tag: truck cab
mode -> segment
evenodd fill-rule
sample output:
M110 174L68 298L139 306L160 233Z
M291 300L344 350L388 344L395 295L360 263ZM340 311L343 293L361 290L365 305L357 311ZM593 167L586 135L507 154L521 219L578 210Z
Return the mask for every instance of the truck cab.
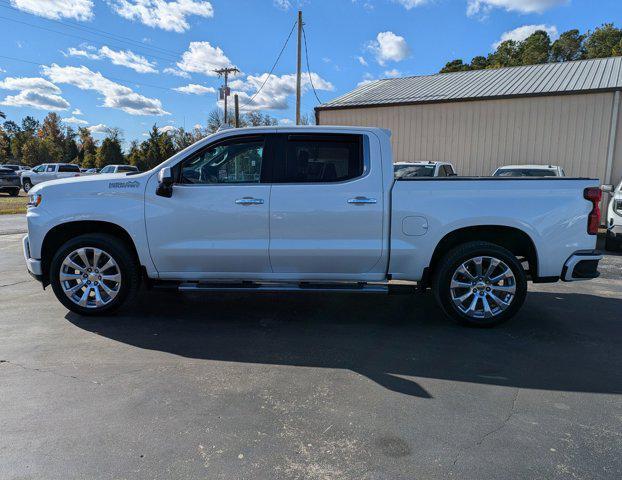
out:
M32 170L24 171L21 176L21 184L25 192L29 192L34 185L47 181L80 176L81 172L79 166L75 164L63 163L46 163L33 168Z

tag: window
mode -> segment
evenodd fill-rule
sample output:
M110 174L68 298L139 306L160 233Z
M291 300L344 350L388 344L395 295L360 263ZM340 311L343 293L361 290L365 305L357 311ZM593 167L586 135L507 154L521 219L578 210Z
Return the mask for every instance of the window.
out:
M505 177L547 177L556 176L556 172L552 170L544 169L501 169L496 172L494 176Z
M110 173L114 171L114 167L110 166L105 166L105 167L101 169L100 173Z
M137 167L128 165L123 165L118 167L117 172L136 172L138 171Z
M443 168L445 172L445 176L451 176L455 175L455 174L452 167L449 165L445 165L441 168Z
M33 171L39 173L44 171L46 166L44 165L40 165L36 167L31 171Z
M409 165L395 165L395 178L400 179L412 178L417 177L434 177L435 165L433 164L423 164L425 165L417 164L413 164Z
M278 165L280 171L275 176L275 181L283 183L326 183L343 181L362 176L364 169L360 135L327 135L289 135L286 142L285 157L285 165Z
M55 170L55 165L47 165L46 170L46 172L54 172Z
M259 183L261 179L261 171L264 153L264 137L256 137L239 138L225 141L209 147L182 163L180 177L180 184L224 184Z
M438 171L438 177L446 177L447 175L447 173L444 165L440 165Z
M76 165L60 165L58 171L61 172L80 172L80 168Z

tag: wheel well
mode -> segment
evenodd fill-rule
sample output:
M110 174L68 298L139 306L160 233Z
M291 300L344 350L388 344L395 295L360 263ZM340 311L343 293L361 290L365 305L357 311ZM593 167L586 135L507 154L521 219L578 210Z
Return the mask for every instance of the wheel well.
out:
M64 223L53 227L46 235L43 241L41 253L43 280L45 284L49 284L49 268L53 257L56 251L67 241L77 236L92 233L104 233L118 238L128 246L132 254L140 265L138 254L133 241L131 237L127 231L121 227L112 223L101 221L78 221Z
M446 235L438 244L433 254L426 277L430 277L439 261L448 252L458 245L472 241L484 241L496 244L508 250L528 263L526 270L529 275L533 278L537 277L538 266L537 254L535 246L530 236L520 229L504 226L485 226L467 227L453 231Z

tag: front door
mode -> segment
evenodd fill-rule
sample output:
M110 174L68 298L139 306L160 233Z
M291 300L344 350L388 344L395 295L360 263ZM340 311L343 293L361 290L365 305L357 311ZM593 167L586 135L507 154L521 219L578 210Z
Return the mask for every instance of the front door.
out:
M273 272L303 279L351 279L378 270L383 249L383 217L384 213L382 172L379 159L373 170L369 159L369 140L363 135L315 134L280 134L274 160L274 180L271 196L270 231L270 258Z
M268 253L269 230L270 184L262 181L265 168L264 155L266 136L254 135L229 138L210 145L189 157L173 168L176 179L172 196L168 198L155 195L155 184L152 177L146 193L146 224L150 253L161 278L252 278L271 272Z

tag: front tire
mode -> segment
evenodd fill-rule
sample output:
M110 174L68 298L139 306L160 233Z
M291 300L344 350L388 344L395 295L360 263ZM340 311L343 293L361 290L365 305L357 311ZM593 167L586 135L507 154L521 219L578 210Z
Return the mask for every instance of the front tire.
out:
M442 259L436 269L433 281L433 287L437 303L448 317L464 325L476 327L491 327L507 321L516 314L524 302L527 290L527 279L522 265L510 251L493 243L477 241L463 244L453 249Z
M25 179L23 182L23 189L25 193L28 193L29 191L33 186L32 181L29 179Z
M116 237L105 234L85 234L68 241L59 248L52 260L49 273L51 286L58 300L70 310L81 315L92 316L110 313L134 296L140 284L139 264L127 245Z

